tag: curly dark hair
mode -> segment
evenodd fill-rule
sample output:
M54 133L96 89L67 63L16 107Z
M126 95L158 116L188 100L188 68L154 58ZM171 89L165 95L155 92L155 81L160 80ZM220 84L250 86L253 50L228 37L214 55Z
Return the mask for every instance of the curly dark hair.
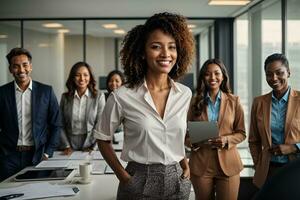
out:
M115 70L111 71L107 76L106 81L106 88L108 92L108 93L113 92L109 89L108 84L111 78L115 75L119 75L121 79L122 83L122 86L125 82L125 77L123 73L121 71L117 70Z
M176 64L178 67L173 67L169 74L172 79L176 80L184 75L188 70L193 58L195 46L194 43L194 38L187 25L186 18L180 15L165 12L163 13L159 13L154 15L147 20L144 25L139 25L135 27L130 31L126 35L122 43L123 47L120 53L121 57L121 62L124 68L124 74L125 74L128 87L132 88L142 83L147 72L147 64L144 58L145 52L145 45L151 33L159 29L165 33L170 35L175 39L176 43L177 55L177 59Z
M214 58L216 59L208 59L202 66L200 70L199 75L197 82L196 94L194 98L194 100L192 104L192 114L195 116L200 116L205 109L207 105L205 98L209 90L205 83L205 76L207 69L210 64L215 64L219 66L222 72L223 76L223 80L220 86L220 90L225 93L231 93L231 91L229 81L229 77L225 66L222 60L218 59Z
M66 84L66 86L68 90L68 92L66 92L67 95L72 96L75 94L75 91L77 87L74 80L77 72L80 67L85 67L88 69L90 76L90 81L88 85L88 89L91 91L92 97L96 98L98 91L96 88L96 81L92 72L92 68L91 67L88 63L80 61L80 62L75 63L72 67L69 74Z

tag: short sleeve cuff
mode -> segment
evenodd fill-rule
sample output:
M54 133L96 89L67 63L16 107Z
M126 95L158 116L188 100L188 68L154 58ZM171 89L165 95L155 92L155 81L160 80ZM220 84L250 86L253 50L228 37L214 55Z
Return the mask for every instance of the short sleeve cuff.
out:
M112 136L108 135L105 134L99 131L95 130L93 130L93 134L95 139L97 139L107 141L111 141L112 140Z

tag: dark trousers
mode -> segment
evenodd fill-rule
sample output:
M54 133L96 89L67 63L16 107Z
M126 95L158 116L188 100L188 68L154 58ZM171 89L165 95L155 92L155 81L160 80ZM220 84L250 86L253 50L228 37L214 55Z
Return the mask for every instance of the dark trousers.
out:
M15 174L21 170L28 166L32 166L33 165L32 160L34 153L33 151L17 152L17 151L4 156L0 156L0 182L1 182L7 178Z

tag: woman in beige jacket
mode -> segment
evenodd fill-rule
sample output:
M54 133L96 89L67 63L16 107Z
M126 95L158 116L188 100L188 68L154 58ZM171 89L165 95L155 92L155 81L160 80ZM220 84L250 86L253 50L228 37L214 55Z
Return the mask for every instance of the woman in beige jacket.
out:
M266 79L269 85L273 89L269 93L255 98L252 105L249 139L249 145L255 168L255 173L253 181L257 187L261 187L267 179L271 177L291 161L297 158L299 152L300 142L300 92L292 89L288 83L288 79L290 76L289 64L287 58L282 54L271 54L265 61L265 69Z
M210 59L205 62L200 71L197 88L197 93L193 100L190 108L189 117L189 121L210 121L218 123L219 131L219 136L216 138L212 138L205 142L192 145L192 151L190 159L191 180L198 200L214 199L216 194L216 199L221 200L233 200L237 199L240 180L239 174L243 167L236 145L241 142L246 138L245 131L243 110L238 97L231 94L228 79L228 75L224 64L219 59ZM186 143L191 144L188 137Z

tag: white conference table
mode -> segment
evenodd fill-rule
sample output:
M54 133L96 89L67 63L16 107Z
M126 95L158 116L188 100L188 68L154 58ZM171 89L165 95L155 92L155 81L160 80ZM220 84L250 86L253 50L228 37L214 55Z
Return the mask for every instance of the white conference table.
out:
M80 191L75 196L57 197L48 198L46 199L67 200L83 200L81 199L90 200L116 200L117 189L119 181L114 174L104 174L100 175L92 175L92 179L91 183L87 184L81 184L76 181L81 178L76 176L66 181L65 180L61 181L48 181L49 183L54 184L59 184L72 187L76 186ZM0 183L0 188L13 187L19 186L25 184L31 183L33 182L14 182L14 178L17 174L22 173L23 169L22 171ZM191 191L190 200L194 200L195 199L193 191ZM33 167L28 167L31 168ZM33 181L36 182L38 181Z
M77 194L73 196L60 197L46 198L48 199L67 200L71 199L75 200L79 200L83 199L88 200L115 200L117 191L118 181L114 174L104 174L102 175L92 175L92 182L88 184L82 184L78 183L75 181L71 182L67 181L48 181L49 183L54 184L59 184L72 187L76 186L79 190ZM24 182L14 182L14 179L15 175L3 181L0 185L1 188L8 187L13 187L35 182L37 182L38 181ZM79 177L74 177L73 180L79 179Z
M117 190L119 181L114 174L101 174L97 175L91 175L92 179L91 183L87 184L83 184L76 182L81 178L77 176L72 177L70 180L52 181L48 181L52 184L60 184L72 187L76 186L80 191L80 192L73 196L48 198L46 199L69 200L69 199L76 200L84 199L89 200L112 200L116 199ZM13 187L19 186L25 184L31 183L33 182L15 182L14 177L23 172L22 171L0 183L0 188ZM255 171L251 168L246 167L241 173L241 178L248 178L253 177L254 172ZM190 200L194 200L195 196L193 191L191 191ZM106 162L103 160L99 160L99 162ZM120 152L117 152L117 155L120 156ZM78 175L78 170L77 173ZM38 181L33 181L36 182Z

